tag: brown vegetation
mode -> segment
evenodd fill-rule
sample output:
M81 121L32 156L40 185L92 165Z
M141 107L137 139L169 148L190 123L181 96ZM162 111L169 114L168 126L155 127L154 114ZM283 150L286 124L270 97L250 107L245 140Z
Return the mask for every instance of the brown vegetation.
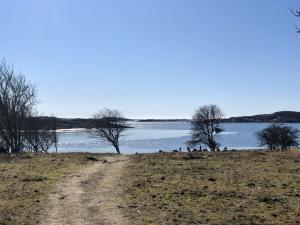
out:
M155 224L159 225L196 224L300 224L300 152L295 150L287 153L243 152L185 153L164 153L123 156L113 159L108 159L105 155L81 153L59 154L24 154L16 156L8 155L0 155L0 224L34 224L61 221L83 221L87 224L109 224L112 220L116 224ZM64 214L64 208L68 209L68 215ZM63 215L60 217L50 217L54 215Z
M70 154L24 154L15 156L13 155L0 155L0 224L5 224L9 225L14 224L37 224L39 221L39 216L41 212L47 204L48 200L48 195L57 183L67 175L87 166L93 162L88 157L98 158L102 156L82 153Z
M238 152L214 153L190 153L184 154L174 153L168 154L164 153L160 154L140 155L133 156L122 181L125 201L124 212L132 224L152 224L169 225L200 224L300 224L300 152L293 151L289 153Z

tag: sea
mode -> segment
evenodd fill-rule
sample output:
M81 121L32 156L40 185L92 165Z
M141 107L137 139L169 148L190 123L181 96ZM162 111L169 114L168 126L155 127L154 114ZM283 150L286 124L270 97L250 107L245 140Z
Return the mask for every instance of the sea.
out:
M187 121L174 121L170 122L130 122L129 126L133 127L126 130L121 138L120 145L121 153L127 154L144 153L149 153L158 152L159 150L168 151L178 150L180 148L185 151L187 149L186 142L190 140L191 136L191 124ZM220 126L224 131L216 135L216 138L221 145L221 149L225 148L239 150L260 149L259 144L254 134L271 124L265 123L224 123ZM109 144L100 140L96 137L92 136L88 130L84 129L66 129L62 130L58 130L59 137L58 148L58 152L82 152L105 153L114 153L115 151L113 147ZM285 124L300 129L300 124ZM54 148L52 147L49 152L55 152Z

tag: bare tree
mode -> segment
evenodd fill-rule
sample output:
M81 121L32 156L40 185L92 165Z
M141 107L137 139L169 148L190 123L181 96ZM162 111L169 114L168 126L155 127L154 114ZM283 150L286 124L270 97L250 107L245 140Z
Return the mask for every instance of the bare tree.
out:
M126 123L126 119L123 116L120 111L105 108L103 111L100 111L94 115L93 128L91 131L93 136L100 138L100 140L104 141L110 144L114 147L118 154L120 154L120 145L119 141L122 134L127 127Z
M24 131L25 141L25 147L27 151L38 152L47 152L52 145L54 144L55 140L55 136L56 130L55 133L52 129L52 124L50 119L44 117L32 116L32 117L26 119L26 130Z
M259 142L261 147L267 146L270 150L271 151L286 151L290 150L291 146L298 146L299 144L298 140L299 136L299 130L289 126L282 126L277 124L273 124L268 127L256 133L256 136Z
M26 118L30 116L33 109L37 102L36 97L36 90L34 86L26 80L24 76L19 74L16 74L11 66L7 65L3 59L0 65L0 137L3 142L5 147L12 153L18 153L24 151L24 129Z
M219 126L220 123L222 118L223 118L224 114L220 108L216 105L206 105L199 107L195 112L192 119L192 137L190 141L188 143L189 146L195 146L199 144L203 144L209 147L211 151L215 151L220 145L215 139L215 134L221 132L222 130Z

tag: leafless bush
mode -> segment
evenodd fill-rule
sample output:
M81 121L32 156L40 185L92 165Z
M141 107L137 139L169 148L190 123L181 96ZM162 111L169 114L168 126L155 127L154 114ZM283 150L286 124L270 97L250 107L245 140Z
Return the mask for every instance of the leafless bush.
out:
M291 127L289 126L282 126L277 124L273 124L263 130L256 133L256 136L261 146L266 146L272 151L286 151L290 150L290 147L299 145L298 140L299 134L299 130Z

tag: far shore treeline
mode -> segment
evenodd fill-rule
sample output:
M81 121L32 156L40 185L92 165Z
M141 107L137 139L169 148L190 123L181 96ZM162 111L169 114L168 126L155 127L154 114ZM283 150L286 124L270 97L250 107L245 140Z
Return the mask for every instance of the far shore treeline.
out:
M269 114L252 116L225 118L222 109L218 106L213 104L201 106L197 108L191 120L137 120L127 119L120 111L106 108L94 114L92 118L86 119L76 118L72 119L58 118L51 116L41 116L36 108L37 104L37 91L35 86L26 80L25 76L15 72L12 66L7 64L4 58L0 64L0 153L44 152L48 152L51 147L55 148L57 153L59 136L57 132L58 129L85 128L90 135L108 143L115 148L116 152L120 154L120 140L124 131L130 127L129 121L148 122L158 122L185 121L191 123L191 140L186 143L188 152L194 147L193 151L202 151L202 145L212 151L220 151L221 145L217 142L215 137L218 133L224 131L218 126L222 123L272 123L272 125L262 131L255 134L262 147L267 147L272 151L289 151L291 146L298 146L299 131L291 127L280 125L284 123L296 123L300 122L300 112L285 111Z
M282 111L269 114L265 114L250 116L246 116L226 118L221 119L221 123L275 123L273 122L280 123L300 123L300 112L292 111ZM56 118L57 126L58 129L65 129L82 128L86 128L88 129L93 126L94 118ZM191 119L126 119L127 121L146 122L191 122ZM47 117L39 117L43 120L47 120L52 118L51 117Z

